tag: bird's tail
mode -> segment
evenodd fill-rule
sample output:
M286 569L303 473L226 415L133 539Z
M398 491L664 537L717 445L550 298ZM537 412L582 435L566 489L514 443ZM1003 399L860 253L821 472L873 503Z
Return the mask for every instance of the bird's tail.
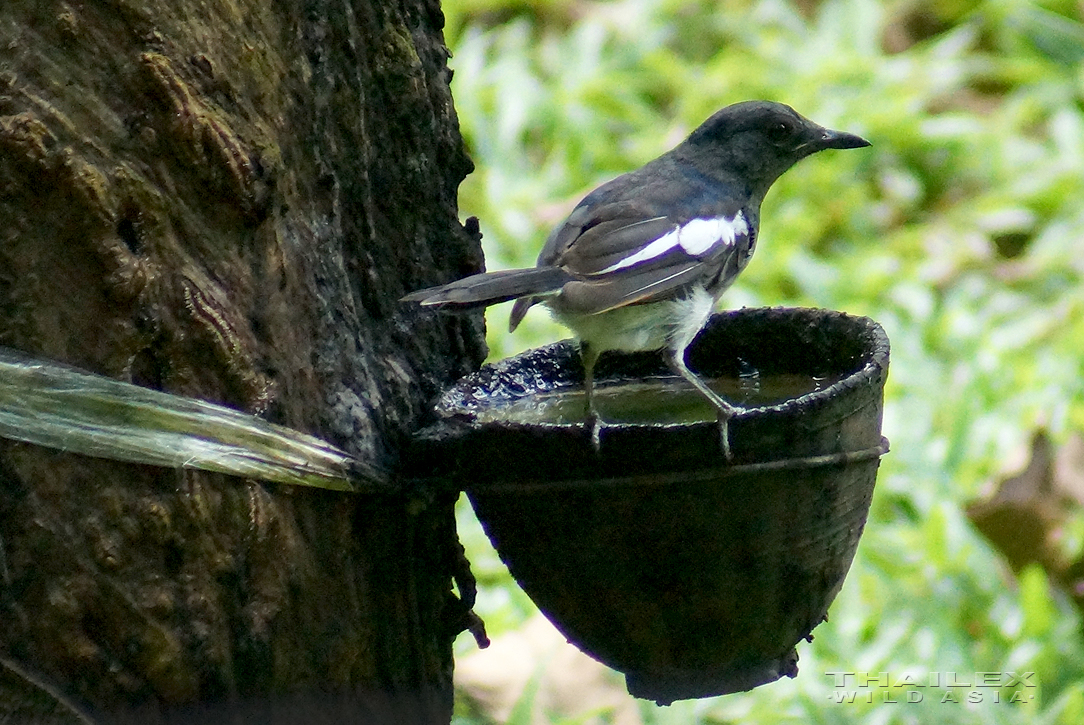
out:
M527 297L544 296L559 291L564 284L572 279L569 274L556 267L535 268L501 271L477 274L445 285L420 290L404 296L402 301L417 302L424 306L467 308L482 307L513 299Z

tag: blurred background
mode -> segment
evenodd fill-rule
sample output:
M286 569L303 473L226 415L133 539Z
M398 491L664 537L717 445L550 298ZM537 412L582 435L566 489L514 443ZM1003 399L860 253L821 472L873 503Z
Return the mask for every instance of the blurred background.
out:
M800 675L742 694L659 707L625 695L623 679L568 649L514 584L462 500L458 511L462 537L482 589L477 608L496 644L483 652L464 634L457 644L457 725L571 723L1084 723L1084 637L1081 624L1084 463L1084 213L1084 4L1077 0L939 0L735 0L725 3L666 0L445 0L455 103L476 170L461 186L460 213L480 217L489 269L531 266L548 232L593 187L666 151L719 107L756 97L782 101L822 125L858 133L874 143L867 151L818 155L799 164L775 185L763 205L761 236L753 261L722 301L725 307L772 305L824 307L872 317L883 325L893 343L884 428L893 450L883 461L869 522L846 584L811 643L798 646ZM513 336L506 333L508 305L487 311L493 359L569 336L537 307ZM974 681L976 672L1034 672L1027 687L927 686L936 672ZM870 673L865 688L853 678L841 687L828 672ZM907 703L909 690L923 693L922 702Z

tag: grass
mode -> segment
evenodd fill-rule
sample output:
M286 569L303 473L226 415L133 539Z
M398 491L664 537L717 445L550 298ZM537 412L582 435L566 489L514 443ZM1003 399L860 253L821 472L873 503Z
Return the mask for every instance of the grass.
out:
M1015 580L962 511L1041 425L1058 441L1084 425L1084 102L1084 22L1074 2L813 0L752 2L451 0L445 4L456 107L477 169L461 187L460 210L480 217L489 268L530 266L549 229L591 188L664 152L720 106L756 96L784 101L821 124L860 133L875 144L867 151L819 154L786 174L766 198L758 253L722 304L826 307L871 316L885 326L893 345L884 429L894 448L882 466L870 521L846 585L812 645L801 647L801 676L740 695L641 711L648 723L1075 723L1084 721L1084 655L1079 614L1034 570ZM916 704L834 703L830 670L869 672L1035 671L1035 699L1024 704L939 702L942 689ZM517 626L532 608L462 510L468 552L483 584L480 610L494 633ZM507 307L488 311L492 355L500 357L568 335L535 310L513 337L505 334Z

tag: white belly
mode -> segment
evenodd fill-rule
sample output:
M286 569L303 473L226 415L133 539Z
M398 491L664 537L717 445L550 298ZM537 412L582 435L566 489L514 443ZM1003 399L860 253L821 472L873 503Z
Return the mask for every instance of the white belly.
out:
M683 351L704 325L714 309L715 297L699 286L683 298L642 305L630 305L594 315L577 315L551 310L554 318L573 331L577 338L586 342L599 351L608 350L634 351L659 349L665 347Z

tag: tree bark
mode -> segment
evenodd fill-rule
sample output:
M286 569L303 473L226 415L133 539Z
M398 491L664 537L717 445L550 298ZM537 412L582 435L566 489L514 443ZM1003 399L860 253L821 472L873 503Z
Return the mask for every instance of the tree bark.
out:
M456 187L469 170L452 105L438 0L5 0L0 7L0 343L139 384L227 404L318 435L393 473L405 443L441 387L478 365L485 352L479 317L423 318L396 303L404 292L480 269L479 239L457 221ZM358 722L449 722L451 709L451 642L464 613L450 592L457 556L451 496L347 495L270 485L218 475L116 463L4 441L0 443L0 688L28 685L105 720L176 722L247 714L264 722L314 722L351 715Z

